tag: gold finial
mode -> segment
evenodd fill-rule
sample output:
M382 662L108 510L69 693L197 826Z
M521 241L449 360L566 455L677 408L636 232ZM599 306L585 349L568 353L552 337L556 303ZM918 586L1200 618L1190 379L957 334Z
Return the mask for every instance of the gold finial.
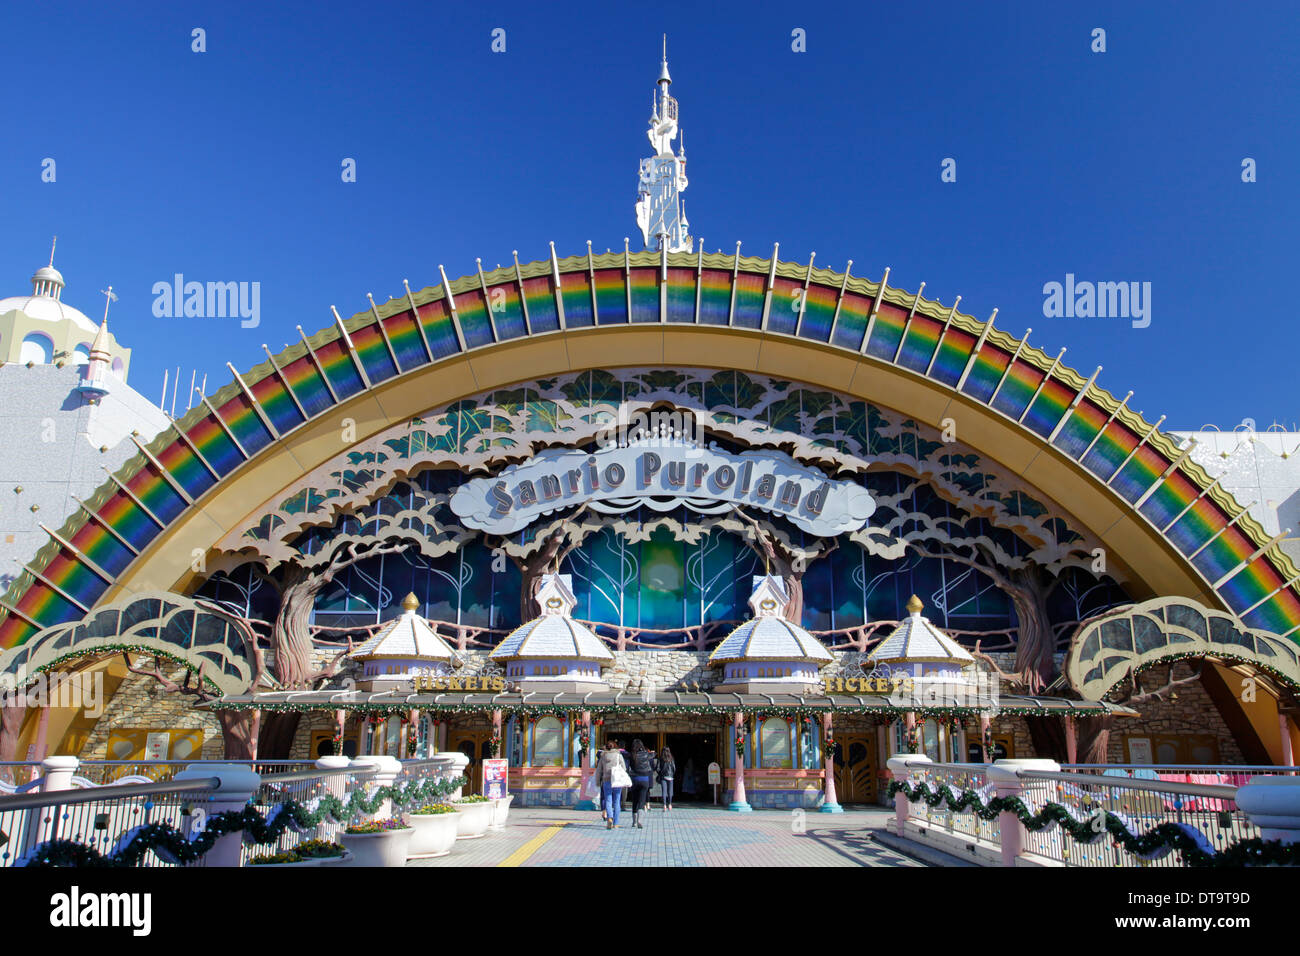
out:
M918 614L922 611L924 606L922 602L914 593L909 599L906 605L906 610L911 614Z
M404 599L402 603L403 610L413 612L419 609L420 605L420 601L412 591Z

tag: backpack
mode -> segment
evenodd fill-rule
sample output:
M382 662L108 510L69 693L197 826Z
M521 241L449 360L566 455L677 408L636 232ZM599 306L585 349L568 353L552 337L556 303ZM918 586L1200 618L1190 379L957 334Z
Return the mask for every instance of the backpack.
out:
M632 776L650 776L652 772L652 766L650 754L646 751L640 751L633 756L632 767Z

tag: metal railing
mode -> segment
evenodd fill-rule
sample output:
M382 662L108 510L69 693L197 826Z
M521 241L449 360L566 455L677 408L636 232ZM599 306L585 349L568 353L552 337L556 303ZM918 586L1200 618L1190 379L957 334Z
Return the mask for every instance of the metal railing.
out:
M1163 824L1175 824L1206 853L1214 854L1261 835L1259 827L1237 805L1238 791L1255 776L1284 774L1296 768L1263 766L1233 767L1178 766L1173 773L1155 773L1156 768L1137 765L1124 767L1072 765L1056 770L1030 768L1015 764L952 764L921 762L904 756L891 762L891 771L905 774L910 787L921 784L931 796L946 784L955 799L972 792L978 804L986 806L994 796L1018 796L1025 811L1037 818L1050 804L1070 818L1071 832L1054 819L1036 831L1022 825L1010 810L1001 810L998 819L984 821L972 806L955 812L944 798L933 808L922 798L907 800L901 793L895 797L898 833L908 819L930 831L956 838L974 851L981 845L999 850L1005 866L1019 856L1071 867L1178 867L1186 865L1182 852L1170 849L1163 839L1150 853L1132 852L1117 833L1116 823L1133 838L1142 838ZM1014 824L1016 832L1004 834L1001 828ZM1208 777L1229 782L1201 782Z
M313 769L309 770L291 771L263 776L251 805L268 820L278 806L293 801L309 805L312 800L331 794L346 803L354 791L365 787L376 774L374 768L346 768L338 770ZM307 840L316 839L335 842L344 825L326 821L311 830L299 832L291 827L285 829L273 844L243 844L240 857L241 867L254 857L288 851Z
M123 837L133 829L146 824L165 823L187 833L191 808L196 798L203 799L220 785L219 778L213 777L160 784L131 784L30 793L0 797L0 831L6 838L0 849L0 867L12 867L39 844L54 840L72 840L106 855L111 853ZM148 850L137 865L143 866L171 866Z
M1128 852L1107 832L1105 814L1114 816L1136 837L1166 822L1187 825L1202 833L1211 851L1220 851L1242 840L1259 836L1259 829L1236 807L1236 785L1214 785L1080 773L1021 770L1018 774L1026 784L1021 798L1032 813L1049 801L1063 806L1090 820L1096 836L1091 842L1080 842L1056 825L1026 833L1024 851L1069 866L1100 867L1182 867L1178 854L1172 851L1155 859L1143 859Z

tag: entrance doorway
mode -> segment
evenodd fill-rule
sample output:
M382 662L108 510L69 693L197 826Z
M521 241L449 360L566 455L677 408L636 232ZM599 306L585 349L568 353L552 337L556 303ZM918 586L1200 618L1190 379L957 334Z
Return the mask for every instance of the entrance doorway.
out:
M463 772L469 782L463 793L482 793L482 761L491 757L490 742L492 734L491 730L473 731L450 730L451 749L465 754L470 761Z
M874 803L876 799L876 763L877 745L875 732L846 732L837 734L835 738L838 750L835 765L835 780L838 802L843 803Z
M670 748L677 768L674 779L673 803L712 802L712 788L707 781L708 764L718 761L718 734L669 733L664 735L664 744ZM658 798L660 791L656 787L653 795Z

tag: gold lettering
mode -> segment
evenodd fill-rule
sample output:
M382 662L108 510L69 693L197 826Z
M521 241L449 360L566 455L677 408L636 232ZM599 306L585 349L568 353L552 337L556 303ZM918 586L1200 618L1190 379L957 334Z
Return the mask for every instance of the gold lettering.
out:
M824 688L824 692L827 696L833 693L833 678L825 678L823 681Z
M505 688L505 684L503 678L499 677L493 677L491 683L491 689L494 691L503 691Z
M469 676L464 680L466 690L478 690L478 679L473 676Z

